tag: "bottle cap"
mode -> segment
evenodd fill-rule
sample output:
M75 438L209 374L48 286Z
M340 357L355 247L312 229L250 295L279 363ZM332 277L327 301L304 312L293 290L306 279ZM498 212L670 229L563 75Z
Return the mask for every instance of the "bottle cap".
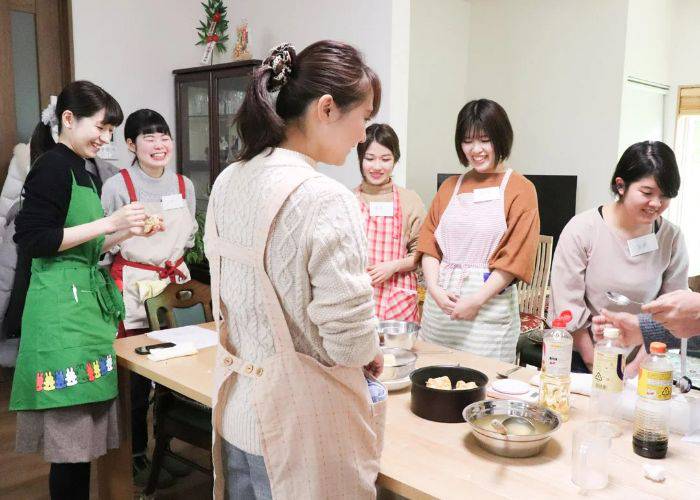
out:
M666 353L667 347L665 343L659 342L652 342L650 345L650 353L662 354Z
M604 333L604 338L609 339L617 339L620 335L620 330L617 328L609 327L605 327L604 330L603 335Z
M572 313L568 310L564 310L552 323L553 328L563 328L570 322L572 318Z

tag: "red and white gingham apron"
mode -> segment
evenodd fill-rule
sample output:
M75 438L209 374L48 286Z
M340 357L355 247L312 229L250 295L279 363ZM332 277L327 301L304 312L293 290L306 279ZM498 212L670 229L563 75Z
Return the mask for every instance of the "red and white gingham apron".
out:
M369 266L384 262L402 259L408 256L407 245L407 239L403 233L403 227L402 208L397 187L392 184L393 196L393 216L371 216L368 204L362 199L360 186L356 190L356 194L359 200L368 242L368 256ZM395 320L416 322L418 318L417 279L415 272L396 273L388 280L374 287L374 295L376 315L381 320Z

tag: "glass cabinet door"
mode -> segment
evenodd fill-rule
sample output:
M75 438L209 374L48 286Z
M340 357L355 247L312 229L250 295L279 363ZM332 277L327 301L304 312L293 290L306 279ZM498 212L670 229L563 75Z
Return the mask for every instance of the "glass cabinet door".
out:
M217 123L218 165L217 173L233 162L236 155L241 148L241 144L233 122L236 113L242 104L250 78L247 74L238 76L226 76L216 77L217 99L216 107L218 116Z
M180 122L181 137L176 138L181 142L182 157L178 158L183 175L191 179L194 185L197 199L197 212L205 212L207 207L211 173L209 158L210 154L210 132L209 81L205 74L204 78L190 81L181 81L179 85L180 107Z

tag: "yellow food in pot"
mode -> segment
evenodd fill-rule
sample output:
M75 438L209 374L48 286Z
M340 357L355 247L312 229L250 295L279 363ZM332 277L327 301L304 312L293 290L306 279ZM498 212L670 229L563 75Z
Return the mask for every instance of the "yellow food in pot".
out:
M451 390L464 390L473 389L478 387L476 383L472 382L466 382L462 380L458 381L453 389L451 381L446 375L441 377L433 378L429 378L426 383L426 387L432 388L434 389L450 391Z

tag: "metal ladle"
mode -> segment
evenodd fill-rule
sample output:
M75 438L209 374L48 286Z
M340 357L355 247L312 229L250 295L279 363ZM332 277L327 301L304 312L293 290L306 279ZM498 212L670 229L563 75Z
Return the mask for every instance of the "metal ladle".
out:
M523 435L509 432L509 426L515 426L513 425L523 426L528 429L530 435L535 433L536 429L533 423L527 418L519 416L510 416L501 421L494 419L491 422L492 427L499 433L503 435Z
M687 339L681 339L680 359L681 361L681 377L676 383L679 388L681 393L688 393L693 387L692 381L686 374L687 343ZM620 293L611 291L606 291L606 297L612 302L622 306L626 306L632 303L637 304L641 306L643 303L631 300L626 296Z

